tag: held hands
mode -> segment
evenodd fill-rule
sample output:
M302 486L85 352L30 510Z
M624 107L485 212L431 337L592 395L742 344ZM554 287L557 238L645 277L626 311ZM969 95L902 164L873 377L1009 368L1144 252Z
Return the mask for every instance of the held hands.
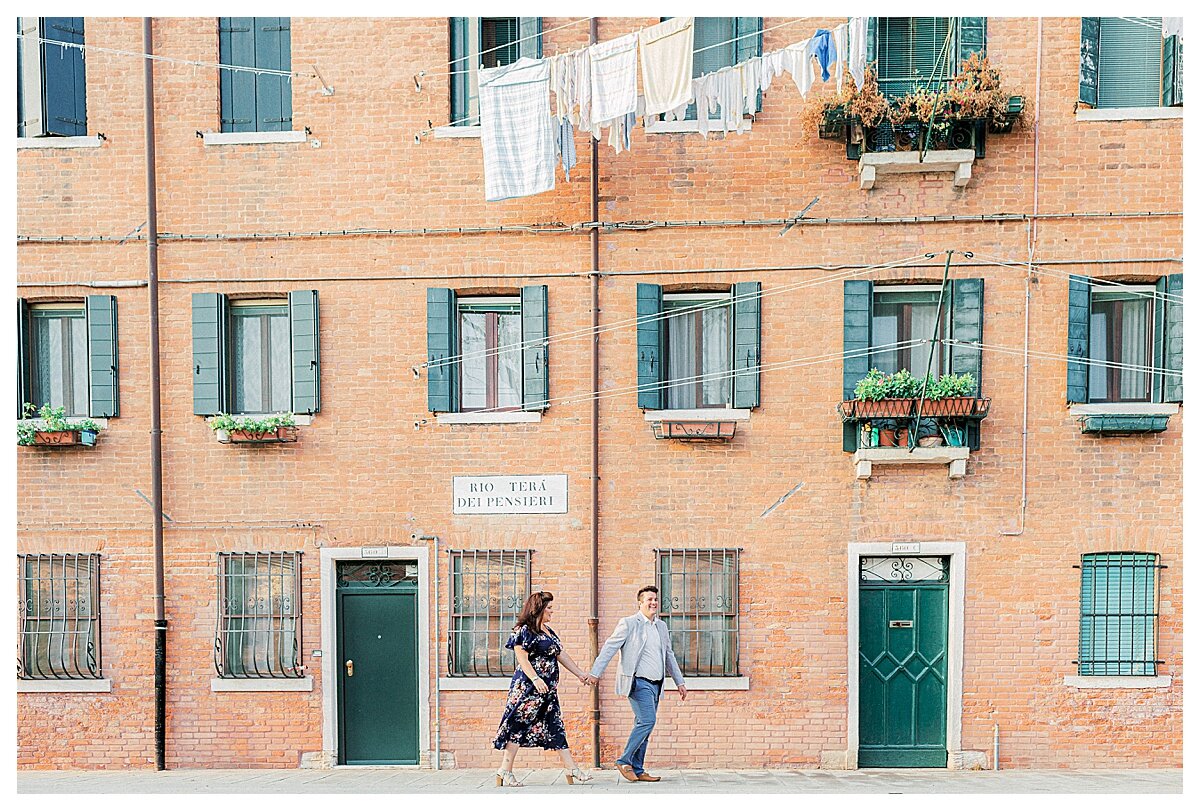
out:
M598 684L598 679L592 675L584 673L578 676L581 683L588 686L593 686Z

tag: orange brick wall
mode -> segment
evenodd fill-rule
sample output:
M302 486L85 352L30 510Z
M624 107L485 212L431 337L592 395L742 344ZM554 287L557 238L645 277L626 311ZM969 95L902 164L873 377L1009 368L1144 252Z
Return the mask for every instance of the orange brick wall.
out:
M1002 535L1020 524L1023 359L1019 354L985 353L982 387L993 404L964 480L948 480L945 467L878 468L870 482L858 482L839 440L840 362L764 372L761 405L728 446L655 442L631 392L600 400L600 640L653 577L654 548L741 546L741 665L751 689L665 697L649 755L651 765L817 765L822 751L846 749L846 544L867 541L960 541L968 544L961 747L988 751L1000 725L1002 767L1157 767L1182 765L1182 413L1158 436L1085 438L1066 410L1064 363L1034 357L1029 372L1028 506L1023 535ZM551 406L539 424L437 426L411 368L425 360L425 287L448 285L471 291L514 290L536 273L587 273L591 260L588 232L575 233L164 240L160 248L164 495L169 667L168 767L292 766L322 746L320 630L319 547L411 544L411 534L435 533L452 548L534 548L533 584L556 593L559 631L576 661L587 662L591 344L582 338L552 345ZM413 74L446 70L446 19L295 19L292 28L293 67L316 65L336 94L323 96L315 79L294 80L294 127L310 127L316 143L204 147L195 131L220 129L217 73L165 62L156 67L159 228L164 234L225 235L260 232L512 225L590 220L588 146L582 136L572 181L540 196L485 205L479 141L412 136L448 118L447 77L430 74L415 93ZM798 129L801 100L788 76L777 78L750 133L725 137L634 132L631 152L600 151L601 220L735 220L792 216L818 195L814 219L1030 212L1040 213L1181 211L1182 120L1077 121L1078 18L1044 20L1036 191L1034 129L1038 24L1032 19L989 19L988 52L1028 111L1016 133L992 136L965 190L942 174L880 176L874 191L861 191L843 147ZM146 244L19 242L17 294L38 302L112 291L120 303L121 412L93 449L18 449L18 551L102 553L103 666L112 694L19 694L18 767L152 767L154 758L151 510L135 491L150 494L146 289L104 286L146 278ZM778 270L799 265L875 264L950 249L977 255L953 275L985 278L985 342L1020 349L1025 338L1024 274L986 261L1027 259L1071 261L1181 256L1182 218L1144 218L805 226L677 228L600 235L601 272L601 290L600 389L636 385L635 284L763 282L763 364L842 352L842 283L823 270ZM320 290L322 409L292 447L221 446L191 407L191 293L280 293L303 287ZM101 149L18 151L18 231L21 235L127 235L145 220L140 62L127 56L88 53L88 129L108 137ZM316 681L312 693L211 693L216 551L304 551L304 661ZM1121 548L1162 554L1159 653L1169 689L1082 691L1062 685L1077 654L1079 554ZM452 516L452 475L567 473L571 512L552 516ZM491 765L502 692L442 692L441 747L458 766ZM1030 288L1030 346L1061 355L1066 345L1066 279L1044 274ZM172 58L217 61L216 18L156 20L155 50ZM551 335L588 328L590 283L580 276L547 279ZM590 761L589 694L568 676L561 691L570 742L580 762ZM626 702L612 694L612 669L601 685L603 762L619 755L632 719ZM87 18L87 43L140 52L140 19ZM1178 271L1177 264L1059 264L1050 270L1136 280ZM768 51L841 21L814 17L764 34ZM546 54L585 44L586 23L547 35ZM918 270L877 271L863 278L937 281L940 256ZM600 39L610 39L655 19L601 19ZM520 756L527 766L557 761L537 751ZM804 486L768 516L762 513L799 482ZM446 583L437 610L445 635ZM715 268L686 278L666 270Z

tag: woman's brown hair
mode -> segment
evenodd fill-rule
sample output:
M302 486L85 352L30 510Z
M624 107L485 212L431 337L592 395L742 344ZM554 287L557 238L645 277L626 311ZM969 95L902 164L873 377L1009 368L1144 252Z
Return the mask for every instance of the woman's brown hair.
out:
M530 628L535 633L542 633L542 621L545 607L555 599L549 591L538 591L532 593L527 599L517 619L517 627L524 625Z

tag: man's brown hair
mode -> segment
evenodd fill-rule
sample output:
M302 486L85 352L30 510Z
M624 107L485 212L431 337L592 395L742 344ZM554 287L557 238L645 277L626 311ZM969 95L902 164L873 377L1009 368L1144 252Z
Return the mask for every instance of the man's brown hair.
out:
M637 593L637 599L640 604L640 602L643 594L647 592L652 592L657 595L659 591L658 587L653 585L649 585L641 588Z

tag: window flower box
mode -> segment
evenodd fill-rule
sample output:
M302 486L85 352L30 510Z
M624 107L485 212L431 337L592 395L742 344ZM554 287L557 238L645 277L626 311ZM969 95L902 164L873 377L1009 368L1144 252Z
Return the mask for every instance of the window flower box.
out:
M76 430L72 431L35 431L33 445L44 446L60 446L81 445L90 447L95 445L98 432L89 430Z
M868 449L895 448L978 447L978 424L990 410L990 398L974 396L976 385L973 375L945 375L920 379L903 369L889 376L873 368L855 387L855 398L840 402L838 411L846 428L843 439L844 451Z
M259 444L290 443L298 441L298 433L294 415L286 413L262 417L219 414L212 418L209 423L219 442L226 444Z
M33 419L35 407L27 402L24 407L25 419L18 422L18 445L23 446L61 447L76 446L91 447L95 445L100 429L96 422L87 418L72 420L65 417L65 408L46 405L37 411L37 417Z

